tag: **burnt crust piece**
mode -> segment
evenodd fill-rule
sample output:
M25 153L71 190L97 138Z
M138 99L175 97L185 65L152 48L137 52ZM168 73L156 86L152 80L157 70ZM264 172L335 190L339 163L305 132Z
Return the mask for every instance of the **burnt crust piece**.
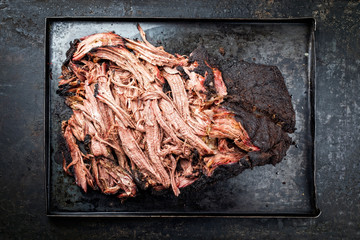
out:
M281 127L285 132L292 133L295 131L295 112L291 102L291 97L285 84L284 79L280 71L276 66L272 66L250 63L243 61L234 62L235 61L223 62L220 69L223 74L223 78L228 88L229 95L232 96L227 100L231 106L237 106L241 105L246 111L265 116L273 122Z

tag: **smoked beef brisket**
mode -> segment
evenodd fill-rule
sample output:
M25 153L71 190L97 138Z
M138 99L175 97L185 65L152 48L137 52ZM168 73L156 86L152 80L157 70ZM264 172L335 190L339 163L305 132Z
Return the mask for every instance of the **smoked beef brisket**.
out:
M283 78L277 67L239 61L210 58L204 47L196 48L189 57L168 53L161 47L155 47L146 40L145 32L138 26L143 41L127 39L112 32L89 35L71 43L64 62L57 92L66 98L65 102L73 111L72 117L62 122L62 132L68 149L64 156L63 167L65 172L75 177L76 184L86 192L89 187L107 194L114 194L123 199L136 196L139 189L150 189L156 192L167 192L170 188L177 197L181 191L186 191L235 176L245 169L266 164L276 164L282 160L292 142L288 134L295 132L295 113Z

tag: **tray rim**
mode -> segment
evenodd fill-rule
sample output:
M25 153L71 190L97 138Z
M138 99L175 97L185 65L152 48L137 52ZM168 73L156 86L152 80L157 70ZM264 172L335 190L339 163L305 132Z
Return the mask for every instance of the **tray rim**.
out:
M315 114L316 100L315 96L316 58L315 41L316 19L312 17L282 18L196 18L136 17L82 16L55 16L45 18L45 37L44 56L45 62L44 66L45 70L44 107L44 160L45 182L46 214L49 217L145 217L179 217L183 218L202 217L207 218L209 217L222 218L318 218L322 212L318 207L317 202L316 179L316 155ZM312 144L311 153L312 159L311 163L312 171L311 195L310 199L312 208L312 212L296 213L279 212L277 213L244 213L240 214L236 213L206 212L187 212L183 213L175 212L88 212L81 212L77 211L71 212L52 211L50 208L50 189L49 189L51 173L50 172L50 163L51 159L50 152L50 122L51 118L50 99L51 101L49 88L51 79L51 72L49 60L49 54L50 48L49 44L51 24L59 21L65 22L76 21L84 21L121 22L119 21L128 22L144 21L153 22L162 22L166 21L171 22L179 21L190 22L234 22L248 24L275 24L273 23L284 24L298 23L308 24L310 29L310 37L308 40L309 47L308 68L307 78L309 82L310 114L310 128Z

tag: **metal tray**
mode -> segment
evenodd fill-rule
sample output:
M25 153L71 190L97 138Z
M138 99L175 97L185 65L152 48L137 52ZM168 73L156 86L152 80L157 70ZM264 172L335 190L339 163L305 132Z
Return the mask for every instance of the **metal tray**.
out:
M244 19L152 19L137 18L133 19L115 18L47 18L46 28L45 131L45 158L47 173L46 185L47 199L47 216L226 216L249 217L317 217L320 213L316 205L315 183L314 134L315 130L314 113L314 80L315 58L314 41L315 22L313 18L290 19L266 19L262 20ZM74 183L74 179L64 174L62 167L60 124L71 112L65 105L63 99L56 94L57 80L61 72L61 65L65 58L65 53L69 46L68 43L74 39L97 32L114 31L124 37L133 38L140 38L136 27L139 22L147 34L149 41L155 44L162 44L166 50L173 53L188 54L200 44L204 45L211 54L219 54L218 48L223 47L228 57L264 64L277 66L283 75L290 93L296 113L296 132L291 135L296 144L290 147L284 160L275 166L268 165L245 171L236 177L210 186L201 191L181 194L177 197L170 195L153 195L148 192L142 193L134 199L128 199L123 205L117 197L107 196L95 191L84 193Z

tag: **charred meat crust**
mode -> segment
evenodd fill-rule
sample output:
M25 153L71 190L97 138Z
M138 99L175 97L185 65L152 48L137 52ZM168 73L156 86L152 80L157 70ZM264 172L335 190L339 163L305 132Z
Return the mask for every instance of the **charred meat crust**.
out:
M75 39L74 41L70 41L70 44L69 42L70 48L67 50L66 54L66 58L64 62L63 61L63 65L67 65L73 57L73 56L77 49L77 46L80 41L79 39Z
M183 79L188 80L189 80L189 77L186 72L185 72L183 67L181 66L177 66L176 69L180 74Z
M206 78L205 79L204 85L206 88L208 92L207 93L207 97L209 98L215 94L216 94L216 90L215 87L213 70L211 68L209 64L210 63L210 59L208 54L206 50L203 46L200 46L194 50L190 55L189 60L190 64L196 62L198 65L198 67L194 68L194 72Z
M277 67L245 62L246 61L240 61L236 62L232 61L221 62L220 70L222 71L224 80L227 84L230 97L229 99L229 105L233 106L238 105L250 112L257 114L263 115L267 117L276 124L280 125L285 132L292 133L295 131L295 112L291 102L291 97L288 91L281 73Z

